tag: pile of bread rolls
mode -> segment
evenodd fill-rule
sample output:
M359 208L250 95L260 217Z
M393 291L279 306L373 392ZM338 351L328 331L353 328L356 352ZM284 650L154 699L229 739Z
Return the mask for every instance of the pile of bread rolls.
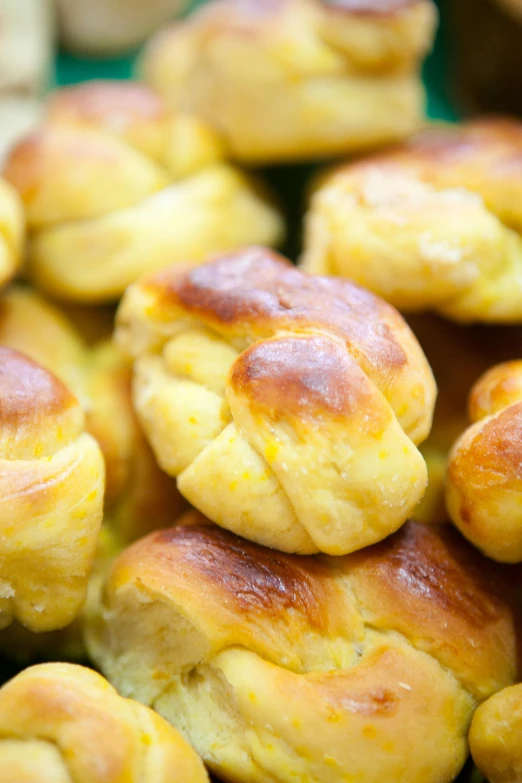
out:
M205 783L209 775L230 783L450 783L460 775L470 755L489 783L522 781L522 691L519 648L522 526L522 123L510 118L428 128L419 69L436 32L436 10L431 0L214 0L150 40L140 63L141 82L91 82L55 91L45 103L38 127L8 149L0 183L0 654L20 672L0 688L0 782L5 783ZM292 162L321 164L308 189L299 259L281 254L287 230L284 204L262 169ZM158 21L170 4L157 2Z

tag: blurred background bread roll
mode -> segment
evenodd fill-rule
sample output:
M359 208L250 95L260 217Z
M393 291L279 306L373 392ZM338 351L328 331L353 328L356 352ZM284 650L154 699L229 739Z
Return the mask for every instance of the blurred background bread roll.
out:
M517 783L522 775L522 684L505 689L491 698L478 708L474 716L470 732L470 746L474 762L491 783Z
M141 43L155 30L187 7L189 0L116 0L90 0L87 4L81 0L57 0L57 9L61 42L69 50L93 56L104 56L126 52Z
M313 194L305 222L303 265L310 273L343 275L372 290L405 312L433 311L458 322L521 323L522 214L520 210L522 183L519 161L522 150L522 124L514 119L484 119L461 125L446 125L424 131L405 144L356 162L341 165L324 176Z
M437 10L430 0L409 0L388 4L368 0L357 4L319 0L279 0L262 4L253 0L212 0L189 17L160 32L147 46L140 65L143 77L174 109L194 113L222 134L234 159L254 164L323 158L357 151L407 137L422 125L424 96L419 77L420 64L432 45Z
M210 254L254 243L278 245L284 237L284 221L272 198L259 183L226 162L226 154L218 135L196 118L171 113L154 93L146 86L111 82L96 82L65 90L51 99L47 118L39 130L18 143L8 157L3 172L23 200L29 233L27 274L37 287L55 297L75 302L96 304L118 300L127 286L143 274L179 261L202 262Z
M27 133L38 124L41 116L41 97L51 84L54 52L55 31L54 20L54 0L3 0L0 9L0 165L17 138Z
M450 455L447 478L446 495L448 510L452 519L464 536L490 557L503 562L513 563L522 561L522 520L520 514L522 479L520 469L522 449L522 362L518 360L494 366L480 378L471 391L469 409L472 423L456 441Z
M81 610L94 560L102 518L105 479L103 457L95 440L85 432L85 416L77 400L59 379L25 356L5 347L0 347L0 526L1 530L0 573L1 594L0 605L0 627L6 627L15 619L32 631L47 631L63 627L74 620Z

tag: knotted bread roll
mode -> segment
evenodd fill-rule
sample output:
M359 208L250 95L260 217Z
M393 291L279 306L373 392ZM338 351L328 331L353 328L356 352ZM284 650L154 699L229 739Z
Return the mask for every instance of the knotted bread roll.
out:
M407 311L432 310L457 321L522 322L522 171L519 164L522 151L522 124L514 120L481 120L464 125L443 127L423 132L410 142L373 157L340 167L325 176L313 196L306 220L303 266L310 272L346 276L380 295L400 309Z
M200 519L192 512L189 525L154 533L131 546L116 560L105 587L102 617L90 628L89 645L94 658L119 691L150 705L182 731L217 776L233 783L289 783L298 779L312 783L450 783L466 760L468 727L476 704L515 680L516 650L513 616L504 592L504 580L496 565L485 560L448 525L441 528L410 523L383 542L343 558L289 556L245 541Z
M53 663L30 667L0 688L0 779L5 783L205 783L208 779L202 763L192 749L175 730L151 710L136 702L123 698L98 674L86 668L69 664Z
M44 631L62 627L73 620L81 609L93 563L102 516L104 484L103 457L95 440L85 432L85 421L82 409L71 393L57 378L25 356L5 347L0 347L0 628L8 626L14 618L32 631Z
M432 428L428 437L419 447L428 467L428 486L425 495L413 515L416 520L429 523L450 522L445 500L445 488L448 459L453 445L468 424L468 398L470 389L480 376L495 363L508 359L519 348L522 338L522 330L518 327L467 325L457 324L434 315L425 313L408 316L407 321L419 342L433 371L438 390Z
M86 417L86 428L97 440L102 450L106 465L105 519L123 546L153 529L169 526L186 505L176 489L175 482L160 469L140 428L132 406L130 367L115 347L105 340L88 345L84 335L64 312L31 289L13 286L0 297L0 344L22 352L52 372L65 383L81 403ZM106 315L91 308L89 329L102 335L106 330ZM75 320L79 325L82 321L83 314Z
M436 391L431 370L415 338L399 314L386 303L346 281L307 276L265 248L247 248L196 268L173 266L128 288L118 313L117 340L134 362L134 405L161 467L177 478L180 492L197 508L220 525L260 543L290 552L343 554L375 542L400 527L422 495L426 484L426 466L415 445L428 436Z
M234 158L251 163L270 162L331 156L359 150L407 137L422 124L424 96L419 76L420 63L431 46L435 24L435 6L428 0L273 0L214 0L185 20L173 25L151 40L142 63L143 78L177 110L188 111L201 117L222 134Z
M0 286L2 286L16 274L21 264L25 230L23 208L17 193L8 183L0 178Z
M80 401L85 414L87 432L94 436L102 450L106 468L106 488L104 508L104 522L95 546L96 558L91 571L86 604L74 623L63 630L34 634L15 622L0 633L0 652L11 658L26 662L44 657L81 660L85 653L82 638L84 616L97 601L100 581L111 560L125 545L152 530L172 525L187 505L177 490L175 481L160 469L138 424L131 402L131 371L117 349L102 339L112 328L108 314L92 308L87 312L64 312L30 289L12 285L0 298L0 342L26 354L59 377L72 390Z
M469 737L472 755L475 763L490 783L518 783L522 778L522 685L517 685L505 689L492 697L478 708L474 716Z
M472 424L455 443L450 458L447 478L446 497L448 510L452 519L464 536L490 557L503 562L512 563L522 561L522 518L520 512L522 493L522 361L512 361L494 367L477 382L470 395L469 411Z
M157 270L179 259L201 261L212 252L238 247L253 242L277 244L283 236L283 223L278 211L247 176L226 163L218 138L197 119L168 112L160 99L143 85L95 82L64 90L51 100L47 123L13 149L6 163L5 175L21 195L26 211L31 240L28 255L28 274L40 288L60 298L86 302L116 301L130 283L146 271Z

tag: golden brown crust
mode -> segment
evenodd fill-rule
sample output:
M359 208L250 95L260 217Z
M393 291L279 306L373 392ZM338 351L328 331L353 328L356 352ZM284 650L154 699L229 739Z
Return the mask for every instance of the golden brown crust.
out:
M511 592L504 575L496 565L482 557L448 526L425 526L411 522L384 541L356 553L339 558L319 557L299 557L269 550L213 526L200 515L188 516L189 525L153 533L130 547L117 560L105 591L114 600L136 581L147 596L161 591L175 603L183 601L194 622L203 608L201 596L205 595L205 623L216 629L234 624L238 634L243 624L294 622L296 617L316 631L330 634L351 616L361 615L368 626L384 633L394 631L406 637L412 645L430 654L451 671L478 698L482 698L515 676L516 656ZM353 636L360 620L342 632ZM264 653L271 659L278 651Z
M51 663L28 668L0 689L0 777L5 781L31 780L35 783L50 781L89 781L93 783L170 783L174 780L182 780L187 783L205 783L208 779L203 766L195 753L176 731L151 710L135 702L121 698L101 676L86 668L67 664ZM56 753L41 755L45 748L52 748Z
M430 367L401 316L387 304L348 282L305 275L272 251L254 247L223 256L196 268L171 267L130 287L118 313L118 340L135 362L134 402L140 419L161 466L178 480L180 491L195 507L223 526L260 543L290 552L343 554L379 540L400 526L425 487L425 467L413 444L423 440L429 429L435 393ZM227 465L227 473L218 478L218 465Z
M457 440L451 453L447 477L446 498L451 518L464 535L488 555L503 562L518 562L522 560L522 527L518 510L522 488L521 456L522 452L522 362L514 361L495 366L480 378L470 394L470 413L473 423Z
M102 80L93 80L70 87L62 88L51 95L46 108L52 119L55 114L57 119L91 123L102 125L106 123L109 129L122 130L129 124L143 120L151 121L164 119L167 113L166 108L159 96L146 86L139 83Z
M96 548L103 510L104 474L103 457L96 442L84 432L85 423L82 408L61 381L26 357L6 347L0 347L0 627L6 627L15 618L31 630L44 631L60 628L72 621L80 611L85 595Z
M364 375L356 363L351 361L342 345L318 336L310 337L303 336L267 340L250 348L234 363L229 384L236 394L243 394L250 398L253 410L264 410L266 414L275 418L290 416L312 421L325 412L341 419L357 416L370 402L372 398ZM373 423L376 431L381 431L382 423L375 416Z
M480 677L485 691L495 687L487 675L493 659L508 671L513 664L512 618L505 612L510 599L505 572L486 559L478 556L454 530L446 526L432 528L409 523L388 540L354 555L353 588L357 597L366 607L367 617L376 628L397 631L431 654L457 674L467 687L474 689L474 679ZM437 630L444 627L444 640L437 639Z
M7 427L14 434L18 428L30 426L40 418L56 417L74 406L78 406L76 399L60 380L25 356L5 346L0 346L0 427L4 432Z
M355 771L360 781L387 779L397 783L453 779L466 756L465 737L475 703L514 681L516 665L515 626L509 591L493 564L487 562L450 528L422 527L412 522L382 543L345 557L299 557L265 549L208 524L193 513L186 518L188 526L154 533L131 546L116 560L105 586L103 611L89 630L90 653L121 691L136 694L181 727L216 772L225 779L287 783L297 767L307 780L333 782Z
M187 271L180 267L171 267L142 282L143 288L152 292L160 308L180 308L232 337L243 334L267 337L277 332L291 331L308 332L313 330L328 333L347 342L372 378L381 374L385 377L384 386L393 384L393 376L406 368L408 360L404 345L397 337L404 336L404 322L397 312L382 300L347 281L324 277L309 276L290 266L283 257L265 248L251 248L224 256L210 263Z
M299 614L312 628L326 630L328 615L328 593L320 580L327 573L319 560L304 556L298 559L294 556L260 547L227 531L210 525L202 515L193 512L188 518L190 524L186 526L184 517L180 527L153 533L145 553L148 565L152 568L154 563L160 565L163 578L169 579L175 568L181 579L196 580L214 595L219 595L226 604L229 612L237 616L279 617L283 614ZM132 566L136 550L127 550L125 554Z
M485 373L476 383L472 389L469 398L469 413L471 421L476 422L485 417L498 413L508 406L515 402L522 401L522 361L512 361L497 365Z

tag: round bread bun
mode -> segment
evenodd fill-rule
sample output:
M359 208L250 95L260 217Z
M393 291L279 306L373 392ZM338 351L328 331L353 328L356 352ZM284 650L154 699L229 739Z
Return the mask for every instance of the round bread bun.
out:
M88 644L93 659L119 691L153 707L180 730L219 778L235 783L289 783L299 779L314 783L335 783L349 779L357 783L451 783L468 755L467 733L475 705L515 680L516 644L513 612L502 571L467 544L451 526L429 526L410 523L381 543L344 557L288 555L261 547L209 523L193 511L183 526L153 533L130 547L116 559L105 585L100 616L88 629Z
M522 778L522 685L516 685L505 689L493 696L478 708L472 721L469 738L471 750L474 762L490 783L518 783Z
M322 158L352 152L403 139L422 126L424 95L419 75L420 65L432 42L437 12L431 0L222 0L213 0L185 19L160 32L149 44L142 59L142 77L176 110L187 111L198 116L221 133L233 158L251 164L284 162L290 160Z
M0 779L5 783L139 783L209 783L202 763L187 742L165 721L151 710L136 702L123 698L97 673L81 666L61 663L36 665L23 671L0 689Z
M403 311L434 311L458 322L522 323L522 170L520 163L522 152L522 123L516 120L492 119L426 130L406 143L374 156L338 167L325 175L317 185L306 219L303 265L310 273L343 275L372 290Z
M134 406L162 469L177 478L179 490L191 504L218 524L259 543L289 552L344 554L383 539L403 523L422 496L426 485L426 466L415 445L429 434L436 390L429 365L405 321L390 305L346 281L308 276L268 249L254 247L219 257L199 267L173 266L128 288L118 312L116 337L121 348L134 360Z
M520 513L520 504L522 496L522 361L512 361L495 366L482 376L471 391L469 411L472 424L455 443L450 456L447 478L446 497L449 514L463 535L488 556L503 562L513 563L522 561L522 521Z
M77 400L58 378L20 353L1 345L0 350L0 628L8 626L14 619L33 631L48 631L66 626L79 614L86 594L88 581L93 564L103 512L104 476L103 456L95 440L85 432L85 416Z
M22 204L18 195L13 187L0 178L0 287L6 284L17 272L22 264L23 254L23 247L25 236L25 224Z
M30 238L27 271L32 281L45 292L65 300L92 303L117 301L127 286L144 273L154 271L180 259L200 262L210 253L228 250L254 242L278 245L284 235L283 219L262 188L239 170L227 164L217 136L196 119L185 115L173 115L146 86L130 83L94 82L64 89L50 100L47 118L41 128L17 144L8 156L4 171L6 179L17 189L25 208Z

